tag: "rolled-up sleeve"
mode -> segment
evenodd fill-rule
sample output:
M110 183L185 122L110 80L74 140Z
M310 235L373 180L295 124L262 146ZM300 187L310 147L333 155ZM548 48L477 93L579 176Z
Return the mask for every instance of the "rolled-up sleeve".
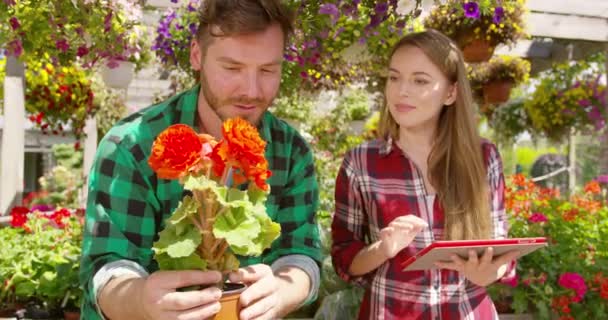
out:
M368 221L363 203L361 188L357 182L356 172L352 160L352 152L346 155L339 171L336 181L335 194L335 210L331 226L332 234L332 246L331 250L332 262L337 274L346 281L353 282L366 287L369 283L369 276L358 277L352 276L349 272L350 266L354 258L367 244L365 238L368 233Z

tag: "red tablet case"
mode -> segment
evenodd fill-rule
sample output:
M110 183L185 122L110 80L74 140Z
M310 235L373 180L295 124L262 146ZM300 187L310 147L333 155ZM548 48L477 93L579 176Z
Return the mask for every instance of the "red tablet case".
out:
M500 239L478 240L437 241L426 247L420 251L414 256L405 261L402 266L404 271L421 270L436 268L434 263L441 261L451 261L450 254L456 254L464 258L468 257L468 251L472 249L476 251L479 257L484 253L486 248L492 247L494 251L494 256L499 256L511 250L516 250L520 252L519 257L530 253L540 248L547 246L546 238L541 237L537 238L522 238Z

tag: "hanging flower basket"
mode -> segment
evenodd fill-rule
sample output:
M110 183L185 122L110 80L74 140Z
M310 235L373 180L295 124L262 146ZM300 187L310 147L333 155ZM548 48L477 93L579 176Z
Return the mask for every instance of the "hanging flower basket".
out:
M484 102L491 104L499 104L508 101L510 96L511 90L514 84L512 81L495 81L483 85L483 92Z
M472 39L466 44L461 46L462 51L464 60L468 63L476 63L488 61L493 55L495 48L489 41L478 39Z
M134 63L127 61L121 61L119 60L104 64L101 68L101 75L104 82L108 87L115 88L127 88L134 76L134 70L135 66Z

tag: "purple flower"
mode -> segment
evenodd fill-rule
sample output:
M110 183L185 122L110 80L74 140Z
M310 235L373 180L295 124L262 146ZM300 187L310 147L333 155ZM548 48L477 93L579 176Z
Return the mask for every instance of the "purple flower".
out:
M321 6L319 10L319 14L325 14L329 15L333 17L333 20L337 20L339 17L339 12L338 8L335 4L329 3L328 3L321 5Z
M109 32L111 28L111 23L113 14L111 11L105 16L104 21L104 30L105 32Z
M30 210L31 212L35 211L39 211L44 212L52 211L56 208L53 205L49 204L36 204L38 205L33 205Z
M198 27L197 29L197 24L195 23L190 23L189 25L189 29L192 34L196 34Z
M172 3L176 3L179 1L177 0L171 0Z
M193 3L189 3L187 7L187 9L189 12L193 12L197 10L196 9L192 4Z
M529 222L534 223L538 223L547 222L548 220L546 216L541 213L533 213L528 219Z
M16 4L15 0L4 0L5 4L9 5L7 6L12 6Z
M64 39L56 41L56 48L65 53L66 52L69 50L69 43Z
M587 99L582 99L578 101L579 106L583 107L587 107L591 105L591 102Z
M601 175L595 178L597 179L595 179L598 183L603 184L608 184L608 174L604 175Z
M463 8L465 12L465 16L468 18L479 19L480 15L479 7L477 3L472 1L463 4Z
M501 21L504 15L504 8L499 6L495 8L493 17L493 21L495 24L499 24Z
M19 20L15 17L11 17L9 21L11 26L13 30L16 30L21 27L20 26Z
M375 9L376 14L381 15L385 14L388 10L388 3L384 2L382 2L376 4Z

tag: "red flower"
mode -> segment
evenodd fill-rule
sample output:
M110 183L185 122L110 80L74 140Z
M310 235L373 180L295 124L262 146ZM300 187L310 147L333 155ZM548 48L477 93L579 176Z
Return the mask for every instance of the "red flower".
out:
M563 213L563 218L564 220L569 222L575 220L579 213L579 210L575 208L573 209L571 209Z
M11 223L10 221L11 226L16 228L20 227L24 227L28 220L27 214L29 213L29 209L25 207L15 206L17 207L13 207L10 213L11 217Z
M580 302L584 296L587 290L587 287L584 280L582 276L577 273L567 272L562 274L558 280L558 284L565 288L574 290L576 292L576 296L571 300L575 302Z
M212 143L212 136L204 135L198 135L193 129L186 125L182 124L177 124L169 127L162 132L156 139L152 147L152 153L148 161L151 168L155 171L159 178L166 179L177 179L185 175L202 160L202 157L206 155L203 148L206 143Z
M214 162L213 170L216 175L222 176L227 167L231 167L235 169L233 176L235 184L241 184L248 180L254 181L259 188L267 191L269 187L266 183L266 179L270 177L271 173L268 169L268 164L264 155L266 143L261 138L256 128L248 122L240 118L226 120L223 126L223 138L215 147L211 155Z

